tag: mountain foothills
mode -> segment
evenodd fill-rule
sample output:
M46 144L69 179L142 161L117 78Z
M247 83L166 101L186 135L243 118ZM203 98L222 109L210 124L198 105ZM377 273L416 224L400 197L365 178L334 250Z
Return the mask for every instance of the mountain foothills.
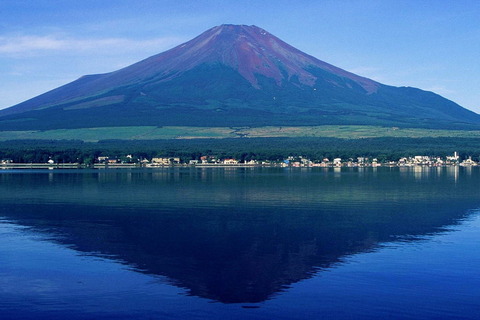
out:
M84 76L77 80L12 107L0 111L0 130L36 130L136 126L245 127L282 126L354 125L366 125L444 129L480 129L480 116L434 93L410 87L392 87L351 73L319 60L298 50L257 26L233 25L221 25L208 30L195 38L172 49L111 73Z

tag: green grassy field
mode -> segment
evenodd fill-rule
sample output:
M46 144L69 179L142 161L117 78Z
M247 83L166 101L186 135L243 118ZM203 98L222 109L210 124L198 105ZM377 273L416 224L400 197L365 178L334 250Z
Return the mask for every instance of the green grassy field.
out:
M147 126L125 127L110 127L75 129L65 129L38 131L0 131L0 141L33 139L38 140L81 140L87 142L115 139L122 140L147 140L170 139L231 138L238 138L247 137L251 138L286 137L324 137L350 139L392 137L405 138L436 138L447 137L470 138L480 138L480 131L454 130L443 130L370 126L349 126L325 125L327 126L267 127L243 127L239 128L227 127L192 127L170 126L161 127Z

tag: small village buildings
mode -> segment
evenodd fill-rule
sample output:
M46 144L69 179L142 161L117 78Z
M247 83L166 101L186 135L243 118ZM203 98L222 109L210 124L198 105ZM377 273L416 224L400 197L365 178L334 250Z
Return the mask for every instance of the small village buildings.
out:
M217 158L216 156L201 156L200 159L200 163L202 164L206 164L211 163L209 164L218 163L220 162Z
M459 156L457 152L456 153L455 151L453 156L447 156L446 159L447 161L454 162L458 162L459 160Z
M179 157L155 157L150 160L144 159L136 159L140 162L140 166L154 167L158 166L187 165L241 165L250 166L263 165L283 167L368 167L391 166L454 166L458 165L465 166L475 166L480 164L470 158L462 160L456 151L452 156L443 157L435 156L418 155L407 157L403 157L396 161L380 160L376 158L370 158L362 156L354 158L350 158L344 161L340 158L334 158L332 161L327 158L313 161L304 156L288 156L287 159L274 161L250 159L241 161L233 158L228 158L222 159L218 157L210 155L201 156L196 159L182 161ZM120 158L115 157L101 156L96 159L99 163L109 164L130 163L134 160L134 156L130 154Z
M100 163L104 163L108 161L109 157L107 156L99 156L97 159L98 162Z
M474 166L479 165L476 162L471 159L471 157L467 158L469 159L466 159L460 163L460 166Z
M165 157L153 157L151 163L154 165L166 166L180 163L180 158L178 157L169 158Z
M234 159L224 159L223 162L223 164L230 165L236 165L240 162L238 160Z

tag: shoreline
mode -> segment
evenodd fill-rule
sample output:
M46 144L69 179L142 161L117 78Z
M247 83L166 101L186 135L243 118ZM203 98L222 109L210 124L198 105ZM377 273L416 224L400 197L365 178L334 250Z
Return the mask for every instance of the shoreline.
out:
M50 170L57 169L132 169L136 168L141 169L179 168L261 168L341 168L362 168L397 167L401 168L406 167L436 168L447 167L475 167L478 165L447 164L439 165L410 165L384 164L355 166L347 165L323 165L287 166L280 164L199 164L195 164L155 165L125 164L95 164L90 166L83 164L76 163L56 164L32 163L9 163L5 164L0 164L0 170L17 169L46 169Z

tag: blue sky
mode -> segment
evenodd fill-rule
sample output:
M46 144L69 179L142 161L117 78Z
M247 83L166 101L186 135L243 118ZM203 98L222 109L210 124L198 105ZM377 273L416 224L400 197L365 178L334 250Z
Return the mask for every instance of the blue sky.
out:
M8 107L76 79L83 75L110 72L166 50L191 39L211 27L225 23L255 25L261 27L299 49L322 60L347 70L389 85L415 87L436 92L480 114L480 1L476 0L401 0L301 0L297 1L227 0L175 0L0 0L0 108Z

